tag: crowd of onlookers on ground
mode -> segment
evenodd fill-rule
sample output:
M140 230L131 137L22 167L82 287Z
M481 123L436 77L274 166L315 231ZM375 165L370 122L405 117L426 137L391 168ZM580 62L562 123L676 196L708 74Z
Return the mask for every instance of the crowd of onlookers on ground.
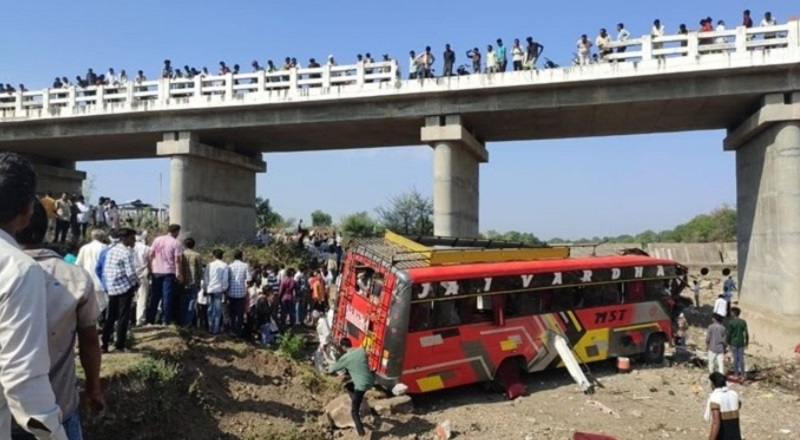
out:
M499 37L494 46L488 44L483 54L478 46L466 51L467 64L456 67L457 56L450 44L446 44L442 56L442 77L474 73L495 73L536 69L545 47L531 37L527 37L524 43L515 38L510 50ZM616 25L617 35L614 39L605 28L600 29L594 43L585 33L579 38L572 63L579 66L604 61L613 53L624 53L631 38L631 34L622 22ZM130 80L125 69L116 70L110 67L106 74L98 74L90 67L83 77L77 75L72 82L66 76L54 78L52 89L76 87L83 90L92 86L121 87L131 82L140 85L148 80L142 70L138 70L135 76ZM436 60L431 47L427 46L419 53L413 50L409 52L408 79L435 77L434 66ZM250 62L251 72L265 71L270 74L280 71L283 75L268 75L267 82L289 81L289 72L303 67L295 57L285 57L284 62L277 64L271 59L262 64L257 60ZM183 80L191 80L197 77L204 78L213 75L207 67L175 66L167 58L158 76L179 82L176 86L180 88L184 86ZM726 31L726 22L706 17L699 20L698 33ZM356 63L366 66L367 73L389 72L391 68L383 66L372 69L368 67L376 62L371 53L356 55ZM243 73L239 64L230 65L220 60L216 75L222 75ZM667 27L657 18L650 29L650 36L656 38L667 36ZM771 12L765 12L759 26L777 26L777 21ZM27 90L22 83L16 88L9 84L0 84L0 92L10 93ZM701 40L700 44L725 44L729 38L720 36ZM755 26L749 10L744 10L741 25L747 28ZM694 30L685 24L679 24L676 35L685 35ZM311 69L323 67L315 58L310 58L306 66ZM333 55L329 55L325 63L328 67L337 65ZM321 79L322 73L304 74L308 79ZM546 60L543 67L550 68L559 67L553 61ZM394 61L387 53L378 62ZM766 33L764 39L776 38L778 33ZM655 43L654 49L663 48L663 43ZM687 42L681 42L681 46L686 46ZM379 81L389 81L386 77Z
M260 240L288 240L315 252L312 266L285 267L244 260L242 250L226 255L217 248L209 258L196 252L194 239L178 240L180 225L170 225L167 233L150 240L147 233L122 226L116 204L104 197L93 209L80 197L35 195L37 179L31 163L15 153L0 153L0 354L4 360L0 375L0 437L21 440L36 438L80 440L81 436L81 408L76 376L75 343L85 378L85 408L100 413L106 406L99 378L102 355L113 343L116 352L127 350L130 325L168 324L197 327L214 334L226 333L266 345L275 344L283 330L315 325L322 347L330 344L332 314L330 307L342 257L341 236L315 233L298 226L296 233L286 235L259 233ZM331 355L325 359L332 372L347 368L349 358L358 356L364 370L368 369L364 352L355 348L335 362ZM62 243L67 234L80 241L87 232L92 239L78 250L72 249L66 255L53 249L53 242Z

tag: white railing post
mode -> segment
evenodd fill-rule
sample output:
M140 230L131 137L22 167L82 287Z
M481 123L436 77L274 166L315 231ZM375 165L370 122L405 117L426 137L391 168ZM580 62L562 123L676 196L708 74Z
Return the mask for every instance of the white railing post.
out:
M126 99L125 101L128 108L132 107L135 99L134 94L134 83L130 81L129 80L126 84Z
M202 96L202 82L203 84L202 78L200 75L196 75L193 79L193 95L196 99L197 98Z
M787 23L788 27L787 35L786 36L789 55L795 57L800 55L800 20L792 20Z
M266 72L262 69L257 71L257 93L261 93L265 91L266 76Z
M289 70L290 75L289 76L290 85L289 83L289 90L291 95L296 95L298 88L298 70L295 66Z
M736 27L735 44L735 53L747 53L747 28L743 26Z
M15 112L17 112L17 116L21 116L21 113L23 109L23 98L22 94L23 94L22 90L17 90L15 94Z
M330 88L331 86L331 65L326 63L323 67L322 80L322 87L326 89Z
M400 78L399 71L399 64L397 60L393 58L391 66L391 75L390 82L398 80Z
M50 90L51 89L47 88L43 90L42 101L42 110L43 114L48 114L49 112L50 100Z
M233 74L229 72L225 76L225 90L224 94L225 98L223 99L228 99L232 100L234 96L234 87Z
M158 90L157 90L159 102L163 104L167 102L170 96L170 79L161 77L157 84Z
M653 59L653 50L652 35L644 35L641 40L641 47L642 61L649 61Z
M100 109L104 109L105 107L104 96L105 98L105 87L103 86L97 86L96 89L95 100L94 104Z
M71 86L68 90L68 104L67 104L70 109L74 109L77 107L77 103L76 98L77 97L76 86Z
M365 64L363 61L357 63L356 74L356 83L359 87L359 88L363 87L366 81L365 77L366 73Z
M699 35L697 31L688 33L688 40L687 49L688 51L687 56L696 59L699 57Z

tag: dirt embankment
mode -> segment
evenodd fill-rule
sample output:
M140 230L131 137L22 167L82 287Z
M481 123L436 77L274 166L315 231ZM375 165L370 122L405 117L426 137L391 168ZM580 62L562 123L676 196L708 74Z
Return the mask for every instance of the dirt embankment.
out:
M103 359L103 374L107 395L108 409L104 417L84 420L85 438L131 440L224 439L323 440L332 436L325 424L319 422L324 404L334 396L337 388L334 383L314 372L311 368L300 365L273 352L240 342L170 328L152 327L135 331L135 348L127 353L106 355Z

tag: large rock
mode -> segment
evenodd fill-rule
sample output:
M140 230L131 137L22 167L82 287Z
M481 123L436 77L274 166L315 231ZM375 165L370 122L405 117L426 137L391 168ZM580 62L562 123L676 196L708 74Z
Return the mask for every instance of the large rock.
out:
M351 407L351 400L348 394L344 394L334 399L325 406L325 412L334 427L341 429L355 427L350 411ZM366 399L362 403L360 410L362 417L366 417L370 412Z
M382 416L386 416L402 414L408 414L413 412L413 403L411 397L407 395L403 395L395 397L380 399L373 399L369 400L369 406L373 411Z

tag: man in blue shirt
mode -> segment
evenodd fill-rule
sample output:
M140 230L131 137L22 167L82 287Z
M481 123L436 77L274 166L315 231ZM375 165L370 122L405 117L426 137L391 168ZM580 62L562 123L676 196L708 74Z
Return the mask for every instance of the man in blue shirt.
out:
M496 51L497 61L498 67L500 72L505 72L507 65L507 57L506 48L503 44L502 39L497 39L497 47Z

